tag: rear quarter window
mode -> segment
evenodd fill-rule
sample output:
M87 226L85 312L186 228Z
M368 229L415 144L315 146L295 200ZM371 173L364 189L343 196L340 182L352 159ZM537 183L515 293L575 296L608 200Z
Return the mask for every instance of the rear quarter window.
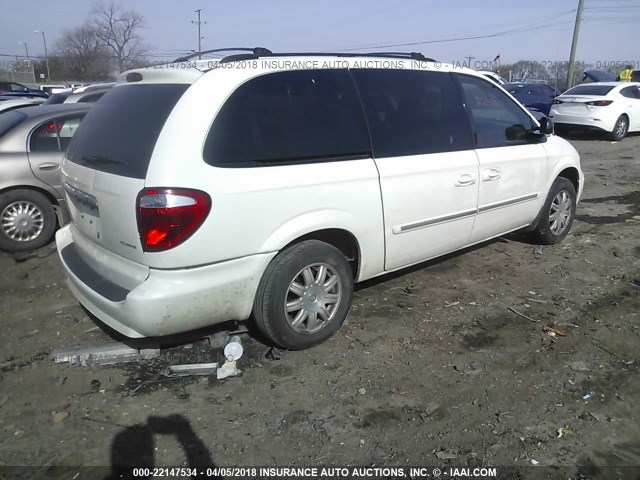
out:
M140 84L115 86L88 112L70 143L67 155L68 161L97 170L117 175L141 179L145 178L151 156L159 134L170 113L189 85L185 84Z

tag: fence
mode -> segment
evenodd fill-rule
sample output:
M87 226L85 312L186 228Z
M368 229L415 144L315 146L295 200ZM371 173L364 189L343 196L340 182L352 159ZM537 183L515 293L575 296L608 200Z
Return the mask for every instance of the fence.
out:
M18 61L4 61L0 62L0 81L14 81L20 83L36 83L34 64L32 62L24 60Z

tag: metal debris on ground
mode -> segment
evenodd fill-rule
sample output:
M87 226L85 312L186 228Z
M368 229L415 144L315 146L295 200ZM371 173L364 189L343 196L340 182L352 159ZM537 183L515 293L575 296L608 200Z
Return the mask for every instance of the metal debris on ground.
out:
M51 383L55 385L63 385L67 379L69 377L63 376L56 376L48 378L50 382Z
M543 328L543 332L553 337L558 336L565 337L566 333L560 330L555 328L552 326L546 326Z
M594 397L595 393L593 392L588 392L584 394L582 398L584 399L582 400L588 400Z
M55 350L52 355L55 363L68 363L73 366L82 365L82 366L97 365L110 365L120 363L151 359L159 357L160 353L160 349L137 349L118 342L104 345L85 347L80 346Z
M272 346L267 352L264 357L269 360L279 360L283 358L286 354L289 351L285 349L280 349L276 347Z
M453 459L457 458L457 455L453 453L444 451L439 451L436 453L436 457L439 459Z
M535 246L534 253L536 255L542 255L544 251L543 247L541 246L537 246L536 248Z
M170 366L167 370L167 376L172 376L177 377L181 376L204 375L210 375L215 374L219 367L217 363L204 363L200 364L196 364L174 365Z
M538 321L527 316L518 311L514 308L512 307L508 307L508 311L509 310L519 316L533 323L538 323Z
M209 343L212 348L222 348L229 342L229 338L232 336L248 332L248 328L246 324L238 324L234 330L228 330L217 332L207 337Z

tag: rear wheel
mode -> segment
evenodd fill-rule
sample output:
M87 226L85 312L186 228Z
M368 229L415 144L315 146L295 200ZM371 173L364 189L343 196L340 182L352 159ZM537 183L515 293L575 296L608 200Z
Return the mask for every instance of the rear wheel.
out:
M12 252L24 251L39 248L50 241L54 233L56 225L56 217L51 203L46 196L37 191L25 189L17 189L0 194L0 248Z
M566 237L572 225L575 216L576 202L576 193L574 185L567 178L559 177L554 181L544 205L541 210L537 224L532 233L534 238L539 244L550 245L558 243Z
M253 315L259 329L273 342L281 347L293 350L300 350L314 346L330 338L343 323L351 305L353 290L352 271L344 255L337 248L316 239L302 242L283 251L274 258L267 268L259 286L254 303Z
M610 135L611 139L615 141L619 141L623 139L626 135L628 131L629 123L628 117L625 115L621 115L617 120L614 126L613 130Z

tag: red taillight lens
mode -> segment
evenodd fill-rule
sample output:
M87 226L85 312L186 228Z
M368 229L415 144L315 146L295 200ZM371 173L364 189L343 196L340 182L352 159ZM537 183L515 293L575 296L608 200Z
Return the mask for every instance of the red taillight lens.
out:
M202 224L206 218L211 208L211 197L206 193L198 190L169 188L156 188L142 190L138 195L137 206L137 215L138 227L143 250L149 252L158 252L170 249L182 243L194 233Z
M611 100L602 100L600 101L594 101L586 102L587 105L594 106L607 106L613 103L613 101Z

